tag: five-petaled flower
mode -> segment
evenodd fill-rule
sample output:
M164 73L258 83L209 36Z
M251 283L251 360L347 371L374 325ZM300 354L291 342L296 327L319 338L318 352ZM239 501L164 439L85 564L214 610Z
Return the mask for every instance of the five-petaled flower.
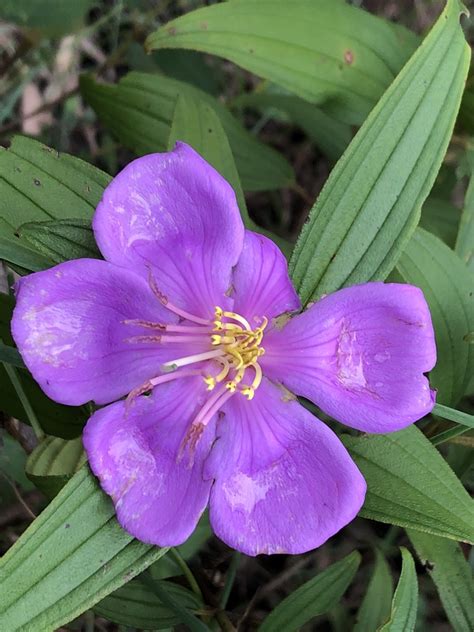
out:
M301 304L288 276L285 258L268 238L244 229L233 191L226 181L191 148L180 142L172 152L145 156L129 164L108 186L93 218L94 235L105 261L84 259L67 262L19 280L12 329L18 348L36 380L53 400L75 406L91 400L105 406L92 415L84 431L84 443L92 470L114 502L120 524L138 539L159 545L177 545L186 540L209 503L211 525L221 540L246 553L300 553L317 547L354 518L363 503L367 484L337 436L298 402L294 394L309 399L329 415L355 429L379 434L401 429L427 414L435 403L425 373L434 367L436 352L430 314L421 291L410 285L373 283L343 289L316 302L297 316Z

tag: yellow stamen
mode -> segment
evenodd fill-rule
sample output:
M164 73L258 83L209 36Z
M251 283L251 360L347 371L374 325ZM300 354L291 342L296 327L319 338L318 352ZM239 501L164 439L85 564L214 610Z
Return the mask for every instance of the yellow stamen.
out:
M225 389L231 393L235 393L237 389L250 400L254 395L262 380L262 371L258 363L259 358L264 354L264 348L260 346L264 335L264 331L268 324L268 319L264 316L260 326L252 330L246 318L234 312L226 311L216 305L215 312L215 319L213 323L214 331L211 335L211 344L219 349L218 354L214 359L223 366L218 375L207 375L203 377L205 383L209 391L213 390L217 385L227 379ZM241 385L246 371L250 367L256 372L251 384ZM222 319L229 319L235 322L227 322Z
M243 324L246 330L251 331L251 327L247 320L243 317L240 315L236 313L227 311L224 311L222 315L226 317L241 323L242 324Z

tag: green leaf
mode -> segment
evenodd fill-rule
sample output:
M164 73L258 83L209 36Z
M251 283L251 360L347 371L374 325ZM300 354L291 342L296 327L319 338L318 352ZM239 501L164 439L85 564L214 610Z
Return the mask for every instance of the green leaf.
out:
M420 226L438 237L452 249L455 245L461 214L459 209L449 202L441 198L430 195L423 205L420 221Z
M438 358L436 366L430 375L430 382L438 391L437 400L445 404L455 406L466 391L474 369L474 346L465 341L465 336L474 329L474 313L472 295L474 287L473 278L457 255L436 237L419 228L409 242L397 266L399 272L405 281L421 288L430 307L436 338Z
M91 6L93 0L74 0L74 2L66 2L62 0L27 0L2 0L0 11L0 18L5 21L13 22L23 27L46 36L54 37L73 32L81 27L84 22L83 18Z
M379 550L375 550L375 560L373 573L369 583L368 588L357 614L357 620L352 632L376 632L379 628L390 616L393 591L392 579L390 569L383 555Z
M81 436L71 441L55 437L46 437L31 453L26 464L26 473L29 479L49 498L53 498L75 473L86 462L86 456L83 449Z
M285 599L268 615L259 628L259 632L291 632L298 629L316 616L323 614L335 606L349 586L359 566L361 557L358 551L354 551L337 563L332 565L304 584Z
M32 222L23 224L18 230L19 236L32 245L35 250L41 253L55 264L73 259L86 258L101 258L100 252L96 244L92 230L90 220L78 219L67 219L43 222Z
M474 503L456 476L436 449L417 427L412 426L400 431L386 435L356 436L342 435L343 441L367 481L368 488L365 503L359 515L378 521L428 532L446 538L474 543Z
M145 573L140 577L140 581L154 593L160 600L164 604L173 611L181 622L192 632L210 632L210 628L194 616L180 601L176 600L175 596L166 589L167 583L153 580L149 573Z
M188 84L167 77L135 72L130 72L116 85L106 85L97 83L89 76L82 76L80 80L81 93L96 112L104 124L117 136L122 143L140 155L154 152L165 151L167 147L177 99L179 95L207 104L215 111L223 127L232 150L244 190L272 189L288 185L293 177L291 168L284 158L272 149L262 144L249 133L242 126L222 104L211 96Z
M315 205L295 247L290 264L290 273L304 303L345 286L385 278L393 268L405 247L419 220L421 207L430 190L447 148L459 106L470 57L470 52L459 24L460 3L456 0L450 0L433 29L378 103L332 172Z
M413 530L408 530L408 535L422 563L427 569L436 586L445 611L455 632L472 632L474 628L474 582L471 568L464 556L460 547L457 543Z
M470 169L470 181L465 195L464 206L463 210L455 247L456 252L468 267L471 272L474 272L474 146L471 146L467 153L467 158ZM472 106L474 111L474 93Z
M75 475L50 504L11 548L0 561L0 629L12 631L53 630L72 620L140 573L167 551L144 544L135 540L121 528L115 518L112 502L100 489L96 480L85 466Z
M116 591L94 606L94 611L120 624L135 627L149 629L161 629L175 624L178 620L174 611L167 606L142 582L136 579ZM208 539L212 534L207 515L204 514L193 533L184 544L180 545L177 549L184 560L191 559ZM154 582L164 578L182 575L182 571L169 552L149 567L148 571ZM201 600L193 593L171 583L163 583L166 590L171 591L171 596L184 607L191 611L203 607Z
M106 185L110 182L110 176L89 164L73 156L62 154L34 140L25 137L15 136L8 151L0 147L0 257L24 271L36 271L51 267L57 260L57 253L41 245L41 235L35 240L25 238L31 234L27 226L24 237L19 235L18 230L22 224L56 220L65 221L65 226L57 229L67 238L67 221L89 223Z
M54 265L53 261L36 251L27 244L21 241L16 233L14 228L0 216L0 259L14 265L18 269L23 272L44 270ZM0 191L2 184L1 179L0 182Z
M350 123L361 123L414 49L417 39L412 33L361 10L333 0L293 0L289 3L285 0L236 0L196 10L168 23L149 36L145 44L147 50L162 48L182 48L193 49L221 56L264 78L274 82L310 102L320 102L322 98L331 98L333 111Z
M93 166L75 157L57 151L29 138L15 136L8 151L0 147L0 218L6 221L15 229L24 223L29 222L76 218L90 220L106 186L111 180L110 176Z
M143 56L148 59L152 59L154 64L166 75L186 83L189 83L204 91L217 97L219 94L219 86L215 75L217 70L215 66L212 66L206 62L206 55L194 51L182 50L164 50L158 51L151 55L147 55L141 45L137 44Z
M414 561L412 556L406 548L401 547L402 559L402 570L392 603L392 611L390 619L380 630L380 632L413 632L415 626L418 603L418 585Z
M25 491L33 489L31 482L25 477L25 470L26 455L20 444L2 428L0 428L0 508L3 510L9 504L13 502L18 502L18 498L14 491L10 481L13 481L17 484Z
M280 94L271 92L261 93L256 92L251 94L245 94L238 98L233 104L239 107L248 107L257 109L278 118L278 114L284 114L283 121L287 116L294 124L299 126L316 145L332 160L336 161L346 149L352 138L352 131L349 125L338 120L313 104L292 95Z
M148 630L162 630L176 625L182 621L170 607L164 604L150 588L137 578L133 580L107 597L94 607L94 611L101 616L121 625ZM194 593L178 585L168 582L160 582L161 587L168 592L173 600L192 613L203 608L203 604Z
M11 365L15 367L24 369L25 367L21 356L16 348L4 344L0 340L0 363L5 363Z

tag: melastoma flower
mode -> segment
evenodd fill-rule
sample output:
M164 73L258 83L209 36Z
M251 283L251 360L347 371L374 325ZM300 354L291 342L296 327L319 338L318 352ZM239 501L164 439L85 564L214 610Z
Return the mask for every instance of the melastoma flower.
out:
M384 433L401 429L430 412L435 401L424 373L433 368L436 353L430 314L420 289L408 285L373 283L343 289L320 300L300 314L301 304L288 276L286 261L277 247L266 237L244 229L233 191L226 181L191 148L180 142L172 152L145 156L129 164L108 186L93 218L94 235L105 260L74 260L20 279L12 328L15 341L33 376L53 400L75 406L92 400L103 407L92 415L84 431L84 443L92 470L114 502L120 525L140 540L162 546L180 544L188 538L208 503L213 531L229 545L248 554L271 553L300 553L319 546L354 518L364 501L366 482L337 436L299 403L294 394L308 398L333 418L364 432Z

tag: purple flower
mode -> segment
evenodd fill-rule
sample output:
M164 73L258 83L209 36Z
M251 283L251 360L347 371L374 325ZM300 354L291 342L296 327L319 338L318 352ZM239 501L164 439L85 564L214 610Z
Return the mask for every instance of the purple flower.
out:
M367 484L337 436L298 402L293 392L310 400L339 421L365 432L384 433L404 428L431 411L435 401L424 373L434 367L436 352L430 313L421 291L410 285L374 283L343 289L315 303L300 315L289 317L302 307L288 276L285 258L270 240L243 228L233 191L226 181L189 146L179 142L171 153L149 155L132 162L108 185L93 221L95 237L105 260L75 260L23 278L18 284L12 331L20 352L36 380L52 399L75 406L90 401L108 405L93 414L84 431L84 443L92 470L114 502L121 526L142 541L163 546L179 544L187 539L208 504L214 532L229 545L248 554L303 552L317 547L354 518L363 503Z

